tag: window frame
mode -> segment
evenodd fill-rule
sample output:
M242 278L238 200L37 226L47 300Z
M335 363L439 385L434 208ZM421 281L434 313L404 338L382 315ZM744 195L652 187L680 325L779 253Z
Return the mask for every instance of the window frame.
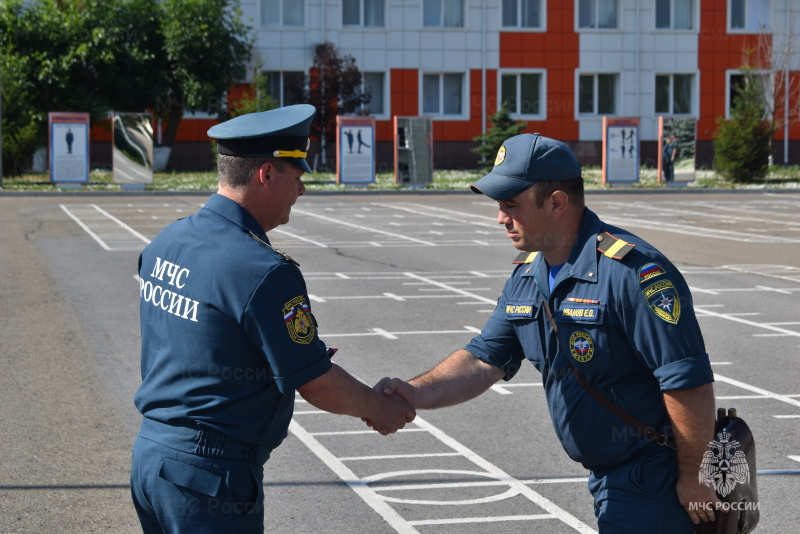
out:
M432 117L438 121L454 120L461 121L469 119L469 103L466 97L469 93L469 77L465 71L420 71L419 86L419 115ZM445 103L444 92L445 90L443 81L445 75L455 75L453 74L461 75L461 109L460 113L454 114L447 114L442 111ZM439 112L435 113L425 111L425 89L424 85L425 77L435 75L439 77Z
M357 0L359 5L359 23L355 24L345 23L345 2L342 0L341 20L343 29L347 29L382 30L386 29L387 6L388 4L387 0ZM379 2L383 4L382 20L380 25L365 25L365 19L366 3L369 1Z
M581 27L581 0L575 0L575 24L576 32L618 32L622 30L622 25L620 4L620 0L613 0L615 16L615 27L603 28L597 27L597 23L601 0L590 0L594 6L595 27Z
M442 30L446 31L459 30L463 31L467 27L467 23L466 19L467 15L467 0L458 0L461 5L461 26L444 26L445 2L447 0L440 0L440 21L438 25L428 25L425 21L425 5L429 0L422 0L421 7L422 7L421 12L422 19L421 28L423 31L428 30Z
M656 32L692 32L696 33L698 30L698 14L699 2L702 0L689 0L692 2L691 9L691 28L675 28L675 2L678 0L655 0L654 5L654 28ZM670 21L670 26L665 28L658 27L658 7L659 1L664 1L669 2L670 10L669 9Z
M381 94L383 101L383 111L380 113L370 113L370 116L374 116L378 120L385 120L391 118L389 96L390 94L388 90L390 83L389 79L390 73L389 71L363 71L362 76L361 91L365 90L366 86L366 81L363 75L370 74L378 74L382 75L382 83L383 85ZM361 108L362 112L366 107L362 104ZM368 108L369 104L365 106Z
M670 73L662 72L656 72L654 75L654 111L656 116L662 115L680 117L688 117L695 116L697 111L695 103L697 99L696 97L697 85L697 72L674 72ZM690 76L689 105L689 111L684 113L679 113L675 111L675 76ZM657 94L658 90L657 81L659 76L669 76L669 111L659 111L657 107Z
M285 0L272 0L278 3L280 22L276 23L264 22L265 4L271 0L259 0L258 7L260 15L260 27L265 28L279 29L282 28L291 29L304 28L306 24L306 13L307 11L306 0L298 0L302 5L302 20L300 24L286 24L284 21L285 14L284 9L284 4Z
M728 33L747 34L772 33L773 23L773 0L741 0L744 4L744 15L745 19L743 28L734 28L732 25L733 12L732 7L733 0L726 0L726 21ZM766 27L762 28L750 28L749 23L750 19L748 15L750 2L762 2L766 3L768 18Z
M509 109L509 114L512 118L530 121L535 121L546 120L547 116L547 69L499 69L497 76L497 88L498 102L497 109L499 110L502 104L503 86L503 77L512 75L516 78L515 83L518 103L520 101L521 83L521 76L530 74L539 75L539 80L538 95L540 108L538 113L523 113L516 109L513 110Z
M621 72L590 72L576 72L576 76L575 113L578 120L583 119L600 118L604 116L608 116L615 117L620 116L620 111ZM598 82L600 76L611 76L614 80L614 93L613 97L614 109L613 113L603 113L598 111L599 105L599 86ZM581 77L591 76L593 79L593 112L582 112L580 108L580 93L581 89L580 85Z
M303 79L303 88L305 89L307 78L305 71L291 71L277 70L273 71L269 70L262 70L262 73L267 76L267 86L271 97L277 101L280 107L297 103L300 102L295 102L287 103L285 98L286 94L285 76L288 74L302 75ZM272 92L273 87L270 81L277 73L279 76L279 88L278 86L279 93L277 96Z
M516 4L516 8L517 24L513 26L508 26L504 25L504 2L500 1L500 31L538 32L547 32L547 0L536 0L539 4L540 22L539 26L535 27L521 26L522 14L522 2L525 0L515 0Z
M731 93L732 87L732 76L743 76L744 74L742 70L738 69L727 69L726 74L725 111L725 119L731 119L730 113L732 104L733 96ZM775 80L773 78L773 73L768 70L759 69L752 71L755 75L764 78L769 82L770 88L774 87ZM764 102L764 120L770 120L772 115L769 102Z

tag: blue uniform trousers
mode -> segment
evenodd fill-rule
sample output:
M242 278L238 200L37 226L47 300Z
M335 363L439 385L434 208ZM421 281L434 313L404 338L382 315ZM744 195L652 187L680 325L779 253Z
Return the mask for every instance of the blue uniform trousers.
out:
M651 534L690 534L695 532L695 526L685 509L680 503L676 491L677 473L677 462L673 449L654 445L654 450L627 463L605 470L592 471L589 480L589 489L594 497L594 506L600 534L640 534L644 532Z
M136 511L145 534L196 534L230 532L249 534L264 532L263 462L254 461L253 452L259 451L230 440L226 446L224 434L212 431L170 427L146 419L134 445L131 472L131 492ZM171 446L153 440L153 429L164 429L156 438L166 442ZM193 440L195 452L186 452L187 446ZM262 453L257 459L265 458Z

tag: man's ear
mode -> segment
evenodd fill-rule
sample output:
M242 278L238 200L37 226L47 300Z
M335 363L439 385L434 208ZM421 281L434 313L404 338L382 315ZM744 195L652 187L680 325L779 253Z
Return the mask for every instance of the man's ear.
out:
M556 216L562 216L567 209L569 203L569 199L568 195L564 192L560 190L556 190L551 196L549 200L550 200L552 212Z
M275 169L274 165L270 162L266 162L262 164L256 172L256 178L263 187L269 188L271 181L271 176L275 173Z

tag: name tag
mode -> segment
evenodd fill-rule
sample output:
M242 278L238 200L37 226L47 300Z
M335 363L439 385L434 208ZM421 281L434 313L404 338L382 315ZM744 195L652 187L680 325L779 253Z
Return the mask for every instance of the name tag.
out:
M584 322L592 322L599 323L601 319L600 307L595 305L588 306L566 305L561 308L559 312L559 318L566 320L570 320Z

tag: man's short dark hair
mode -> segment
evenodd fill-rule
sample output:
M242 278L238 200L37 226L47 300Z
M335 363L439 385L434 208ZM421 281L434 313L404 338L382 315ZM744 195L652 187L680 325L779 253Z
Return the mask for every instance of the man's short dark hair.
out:
M536 181L533 186L536 204L537 208L542 208L546 199L550 197L555 191L559 190L567 194L570 204L577 207L584 207L584 185L583 178L560 181Z
M271 162L276 168L281 173L284 169L285 162L278 158L270 157L241 157L219 154L217 162L218 168L218 179L220 184L232 188L240 188L248 185L254 173L267 162Z

